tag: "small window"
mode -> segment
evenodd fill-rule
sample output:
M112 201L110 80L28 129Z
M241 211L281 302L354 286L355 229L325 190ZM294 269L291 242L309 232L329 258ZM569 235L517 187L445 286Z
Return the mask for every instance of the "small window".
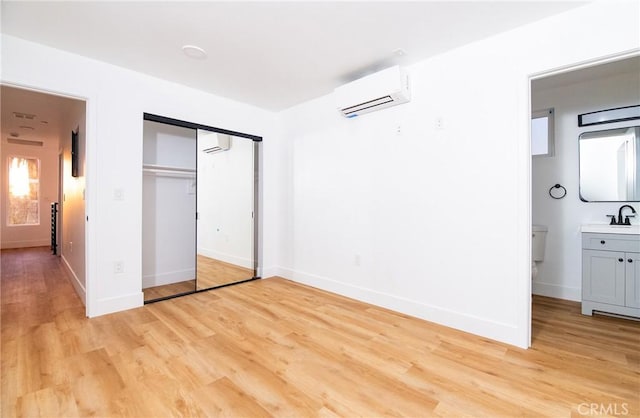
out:
M39 160L35 158L9 157L8 170L9 188L7 218L7 225L11 226L30 225L39 225Z
M531 129L531 151L533 156L554 156L554 108L532 112Z

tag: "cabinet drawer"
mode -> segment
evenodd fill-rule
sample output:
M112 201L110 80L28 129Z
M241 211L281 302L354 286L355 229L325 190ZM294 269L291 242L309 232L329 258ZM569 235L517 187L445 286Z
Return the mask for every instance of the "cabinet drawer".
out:
M582 249L588 249L610 251L637 252L640 252L640 236L636 235L611 234L582 233Z

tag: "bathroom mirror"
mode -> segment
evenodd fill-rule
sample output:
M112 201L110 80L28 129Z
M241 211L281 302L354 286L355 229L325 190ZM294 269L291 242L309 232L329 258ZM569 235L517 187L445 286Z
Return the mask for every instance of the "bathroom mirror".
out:
M640 126L629 127L582 133L579 137L579 174L580 200L587 202L619 202L640 201Z
M256 276L256 258L254 252L255 231L254 214L256 167L255 142L250 139L227 134L199 129L197 133L198 140L197 167L197 263L196 286L198 291L252 279Z

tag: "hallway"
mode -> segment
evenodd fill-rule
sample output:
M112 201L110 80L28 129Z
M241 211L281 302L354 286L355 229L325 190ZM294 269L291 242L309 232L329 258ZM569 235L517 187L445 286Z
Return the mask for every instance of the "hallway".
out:
M65 318L84 317L85 308L69 281L59 258L53 255L48 247L39 247L35 248L2 250L1 278L2 302L2 333L3 343L24 335L30 331L32 327L47 323L54 322L59 325L63 325Z

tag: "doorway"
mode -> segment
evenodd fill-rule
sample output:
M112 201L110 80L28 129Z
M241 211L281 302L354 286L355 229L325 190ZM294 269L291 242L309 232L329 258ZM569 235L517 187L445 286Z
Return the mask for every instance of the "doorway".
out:
M546 238L542 253L535 262L536 275L532 279L532 294L580 303L582 296L582 263L581 226L587 224L608 223L607 214L617 213L622 201L585 201L582 191L580 172L579 136L587 132L640 124L638 120L594 126L578 126L578 115L601 110L640 104L640 82L637 76L640 72L640 56L626 56L603 60L557 72L552 72L531 78L530 105L532 119L542 111L553 109L555 123L552 152L532 157L531 168L531 204L532 224L546 229Z
M76 291L86 305L85 238L86 108L86 101L15 86L0 85L2 136L1 146L2 175L10 178L2 183L2 214L21 210L20 205L30 209L30 221L20 223L5 216L2 220L2 249L40 247L53 247L52 235L55 229L58 242L57 251ZM21 160L29 162L28 177L21 179L19 168ZM11 181L18 183L24 181L30 193L17 193ZM54 227L51 206L58 202L59 213ZM76 132L76 153L72 156L72 132ZM72 172L73 161L77 162L77 170ZM11 172L9 166L10 162L15 170Z

